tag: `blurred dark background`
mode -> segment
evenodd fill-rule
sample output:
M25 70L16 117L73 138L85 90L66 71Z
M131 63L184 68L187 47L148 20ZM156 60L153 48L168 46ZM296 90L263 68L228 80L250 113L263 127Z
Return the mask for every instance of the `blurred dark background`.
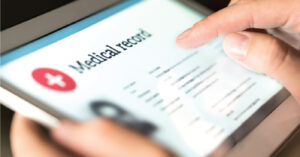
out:
M1 31L35 17L71 2L75 0L28 0L24 1L20 0L1 0ZM13 112L2 105L1 106L1 157L10 157L11 153L9 145L9 134L11 119L12 121ZM192 0L200 3L204 5L210 9L216 11L225 7L229 2L229 0ZM297 141L291 141L293 142L289 145L297 143ZM290 150L283 149L283 153ZM280 154L279 154L279 156L285 156ZM299 140L298 143L299 145Z
M54 9L58 7L74 1L75 0L27 0L23 1L17 0L1 0L1 30L3 30L12 26L20 23L37 16L47 12ZM229 2L229 0L193 0L203 4L209 8L216 11L226 6Z
M30 19L47 12L56 8L63 5L73 1L74 0L21 0L1 0L1 30L3 30L12 26L20 23Z

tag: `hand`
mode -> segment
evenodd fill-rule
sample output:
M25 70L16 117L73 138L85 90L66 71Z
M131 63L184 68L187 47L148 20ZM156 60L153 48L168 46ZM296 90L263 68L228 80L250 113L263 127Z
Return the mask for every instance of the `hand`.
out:
M140 135L115 124L109 120L100 118L89 122L80 124L78 123L67 121L62 122L58 127L51 130L51 134L54 140L52 140L38 124L18 114L14 116L11 133L12 150L15 157L53 157L74 156L117 157L170 157L171 154ZM59 143L63 147L58 146Z
M177 44L183 48L196 48L208 42L217 37L226 35L223 47L228 56L248 68L257 72L264 73L280 81L291 93L300 104L300 17L300 0L233 0L228 7L215 13L195 24L194 26L183 33L177 38ZM275 31L277 37L287 37L285 41L290 43L290 45L279 39L263 31L257 32L249 31L249 29L273 29L273 34Z

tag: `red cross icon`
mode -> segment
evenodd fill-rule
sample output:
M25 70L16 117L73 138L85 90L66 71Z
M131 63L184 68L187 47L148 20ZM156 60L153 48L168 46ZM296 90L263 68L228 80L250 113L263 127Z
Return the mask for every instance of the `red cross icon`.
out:
M35 69L32 73L32 77L35 78L33 79L43 86L53 90L65 92L71 91L75 89L76 88L76 84L74 80L71 77L64 73L60 71L54 69L48 68L37 68L39 69Z

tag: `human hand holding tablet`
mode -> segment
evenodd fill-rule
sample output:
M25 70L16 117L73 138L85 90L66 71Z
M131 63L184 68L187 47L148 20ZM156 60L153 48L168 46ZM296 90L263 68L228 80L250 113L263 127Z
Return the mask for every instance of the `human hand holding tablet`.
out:
M103 93L99 90L93 97L93 92L89 92L91 98L95 101L99 99L109 100L119 105L124 103L126 112L134 115L140 119L154 123L158 130L152 137L172 149L176 149L180 155L187 156L191 155L188 149L184 150L176 143L172 143L174 139L167 138L166 132L170 135L172 131L177 130L189 147L200 156L209 154L213 151L223 142L231 137L239 139L234 132L246 132L247 128L241 126L247 120L260 111L261 108L272 108L267 102L277 93L282 90L282 86L275 81L266 77L252 73L234 64L223 55L220 43L222 39L217 40L193 52L184 52L171 43L179 32L204 16L198 15L176 2L160 2L161 10L165 5L171 8L169 12L173 16L178 12L178 19L170 19L171 15L157 9L160 21L153 19L145 21L141 19L137 20L141 28L154 36L141 44L139 50L132 50L138 47L133 47L131 51L115 55L111 61L107 61L111 55L105 54L101 57L102 49L95 46L90 52L96 51L95 59L99 55L98 60L103 59L106 63L101 63L98 67L111 65L111 67L97 69L102 77L95 77L95 75L88 72L97 67L96 63L92 61L92 57L86 59L87 52L78 51L84 42L78 43L79 47L73 44L76 39L61 44L67 49L68 43L76 48L69 47L76 56L67 55L63 58L72 58L80 69L86 70L86 79L92 82L104 82L108 85L103 84L97 89L106 89ZM107 20L111 24L99 23L101 30L94 27L97 31L82 31L78 38L89 32L94 33L98 31L104 34L103 27L112 26L120 17L128 19L130 12L138 12L137 10L143 10L143 17L147 17L147 7L159 5L154 2L143 2L123 12ZM86 103L78 100L83 108L78 108L81 112L80 116L73 111L67 112L75 119L86 119L85 111ZM128 24L123 27L128 29L128 33L121 35L126 39L139 31ZM171 29L167 26L155 25L167 20L173 27L179 20L183 22L179 26ZM121 72L120 65L124 65L125 74L115 76L108 72ZM136 68L137 62L133 59L137 54L144 64L139 64L140 68ZM127 97L115 97L106 93L111 90L113 94L119 93ZM148 107L148 103L167 115L164 115ZM109 45L118 45L117 39L109 41ZM47 58L58 57L53 53L46 53L45 47L44 54L50 54ZM86 85L86 92L97 84ZM107 41L98 37L96 41L101 41L107 45ZM58 68L66 64L57 60ZM124 57L118 60L118 65L110 63L119 58ZM78 71L71 68L68 63L68 74L71 70ZM108 109L108 116L115 112ZM172 123L176 129L164 122ZM81 92L81 100L85 97ZM131 17L133 22L136 17ZM132 65L127 65L129 60ZM142 104L144 109L139 109ZM91 43L85 43L92 47ZM62 105L56 102L52 104ZM85 59L81 61L78 57ZM59 42L52 45L59 45ZM102 81L103 76L107 77ZM140 56L138 52L143 52ZM79 84L84 84L81 80ZM121 92L118 87L122 87ZM50 75L57 76L55 73ZM141 46L147 43L147 46ZM49 63L54 60L50 59ZM157 116L157 120L153 115Z
M60 144L59 147L51 140L36 123L20 115L15 115L12 128L12 142L14 156L30 157L39 156L47 157L80 156L109 156L118 157L116 156L125 157L125 156L132 157L170 157L174 155L165 149L159 147L159 145L154 143L150 140L131 130L122 127L106 119L101 119L101 118L85 123L63 122L51 131L52 137ZM60 148L62 147L66 148L70 151Z
M195 24L191 29L189 29L178 37L177 42L182 47L189 48L198 47L219 36L227 35L224 42L224 50L230 57L246 67L260 73L264 73L280 81L292 94L299 103L300 101L300 89L299 82L300 78L299 74L300 66L300 56L299 52L300 46L299 36L300 32L299 21L299 11L292 5L298 5L300 0L292 0L283 2L278 0L264 0L259 2L250 0L247 1L233 0L228 7ZM272 34L275 35L280 34L279 39L266 33L262 33L249 31L243 31L251 28L258 29L278 29ZM285 10L290 8L289 12L280 14L280 18L277 18L278 10ZM269 5L273 5L271 9L269 9ZM280 41L283 40L288 43Z

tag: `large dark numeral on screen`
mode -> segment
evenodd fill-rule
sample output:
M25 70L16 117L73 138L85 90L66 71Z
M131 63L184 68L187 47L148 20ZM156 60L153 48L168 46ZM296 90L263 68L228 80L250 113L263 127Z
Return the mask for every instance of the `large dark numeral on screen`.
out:
M152 134L156 129L156 127L152 124L148 122L140 120L133 115L122 108L112 103L104 101L96 101L92 103L91 104L91 108L92 110L97 116L104 117L111 119L122 125L124 125L141 133L147 135Z

